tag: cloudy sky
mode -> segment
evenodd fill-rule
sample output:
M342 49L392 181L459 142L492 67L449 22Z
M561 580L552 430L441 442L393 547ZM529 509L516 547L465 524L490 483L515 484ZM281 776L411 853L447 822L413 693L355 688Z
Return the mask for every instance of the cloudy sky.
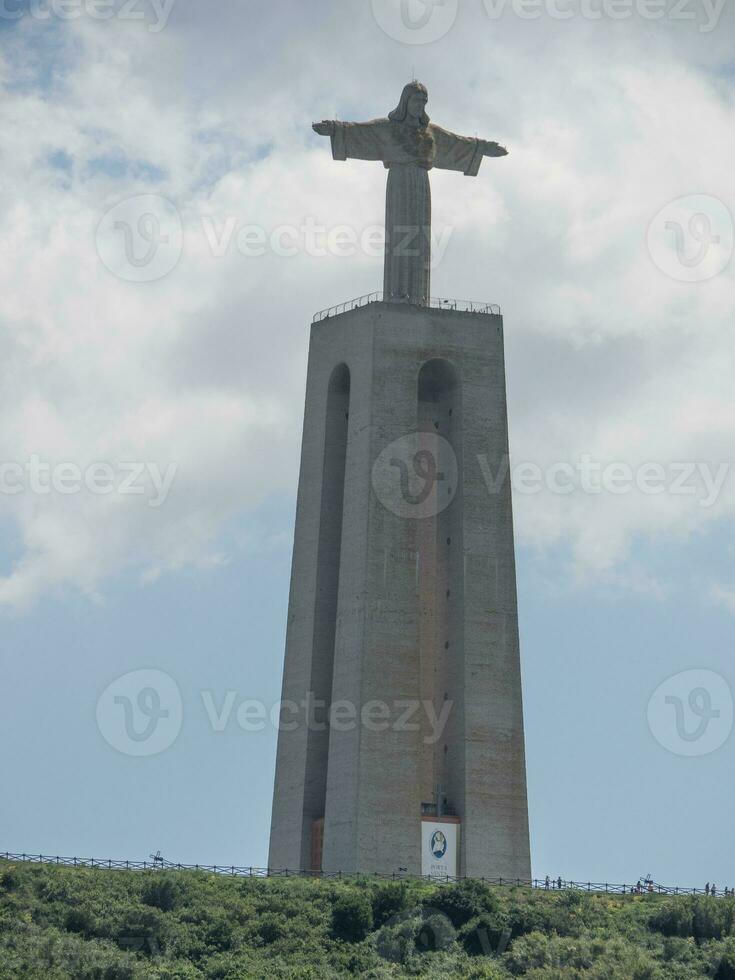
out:
M434 294L500 303L505 323L534 874L623 881L646 873L679 884L735 883L732 837L735 569L734 269L735 11L718 0L345 0L197 3L192 0L0 0L0 619L2 667L0 849L139 858L160 847L170 859L259 865L266 861L276 731L244 731L236 709L251 698L271 707L279 698L309 326L313 312L381 287L382 261L373 237L383 218L385 171L378 163L336 163L309 125L315 118L366 119L387 114L414 74L429 86L431 118L445 127L506 144L511 156L486 162L476 180L440 171L432 175L435 235ZM132 745L110 720L114 697L134 699L142 677L161 682L173 705L156 755Z

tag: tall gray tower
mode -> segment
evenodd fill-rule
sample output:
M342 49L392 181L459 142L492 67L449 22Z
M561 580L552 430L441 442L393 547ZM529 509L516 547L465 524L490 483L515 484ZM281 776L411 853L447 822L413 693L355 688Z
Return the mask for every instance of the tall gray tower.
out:
M318 315L312 325L269 858L270 868L531 878L511 495L507 472L508 448L502 317L495 306L431 301L429 291L431 209L428 171L434 166L476 175L483 157L506 155L499 144L456 136L428 121L425 88L417 83L405 87L399 106L388 118L361 124L323 122L313 129L331 137L334 157L382 160L388 170L384 291Z

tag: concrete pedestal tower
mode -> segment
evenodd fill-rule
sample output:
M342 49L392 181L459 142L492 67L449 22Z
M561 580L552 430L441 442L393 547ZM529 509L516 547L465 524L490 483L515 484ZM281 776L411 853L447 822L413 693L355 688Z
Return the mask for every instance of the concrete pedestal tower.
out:
M363 124L320 122L314 130L331 136L334 158L381 159L389 169L384 292L315 317L311 336L269 860L270 868L530 879L530 863L511 495L510 491L502 318L496 306L435 302L429 300L430 201L427 170L436 165L475 176L483 156L506 155L498 144L456 136L428 122L425 88L413 82L390 117Z

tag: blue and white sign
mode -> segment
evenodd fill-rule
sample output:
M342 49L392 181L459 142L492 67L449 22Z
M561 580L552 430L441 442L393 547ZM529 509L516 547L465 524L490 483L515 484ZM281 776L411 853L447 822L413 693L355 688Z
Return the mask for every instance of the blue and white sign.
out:
M446 836L442 830L435 830L432 835L430 845L431 853L436 860L441 860L445 855L447 848Z
M446 822L438 820L422 820L422 874L440 877L456 877L458 872L458 858L459 824L455 822Z

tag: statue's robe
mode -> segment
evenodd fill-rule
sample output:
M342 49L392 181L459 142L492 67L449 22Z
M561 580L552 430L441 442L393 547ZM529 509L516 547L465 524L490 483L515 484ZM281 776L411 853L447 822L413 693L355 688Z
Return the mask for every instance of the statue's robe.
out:
M384 290L386 300L401 300L422 305L429 303L431 256L431 198L428 171L433 168L459 171L468 176L477 176L484 155L483 141L454 134L432 123L420 128L387 119L378 119L364 123L335 122L332 139L332 153L335 160L357 159L368 160L381 160L389 172L386 197L386 236Z

